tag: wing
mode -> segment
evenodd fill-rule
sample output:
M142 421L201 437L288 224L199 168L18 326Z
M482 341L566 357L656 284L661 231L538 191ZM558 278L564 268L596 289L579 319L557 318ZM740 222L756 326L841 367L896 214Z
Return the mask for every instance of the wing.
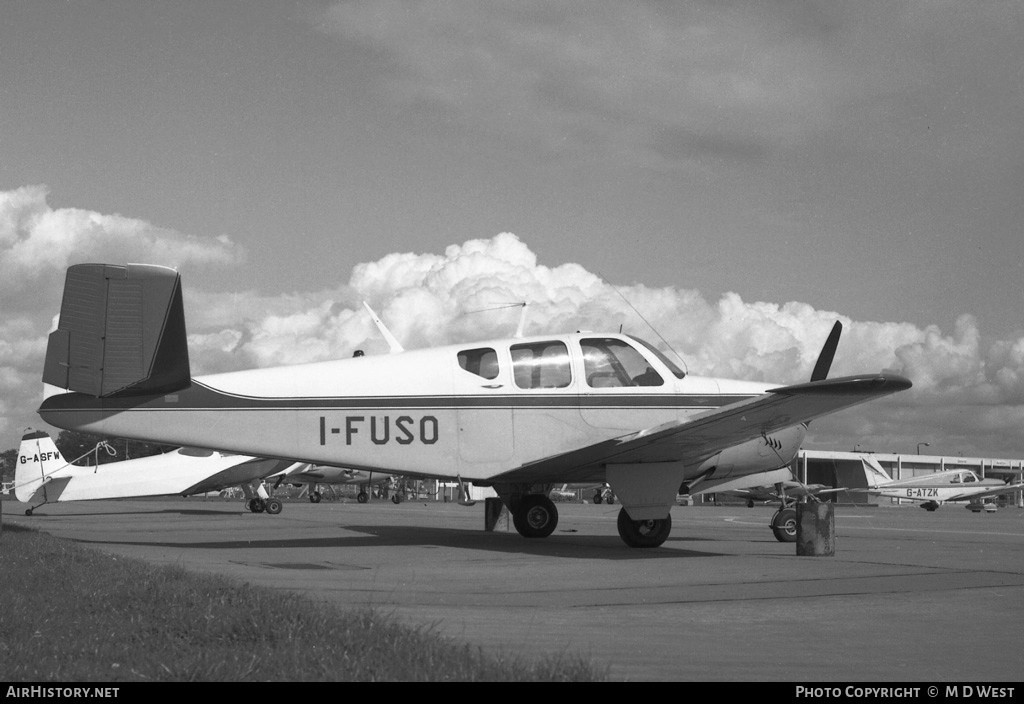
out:
M682 462L685 466L696 466L724 449L778 430L808 422L815 418L911 387L911 382L901 375L883 374L816 381L774 389L759 396L702 413L682 421L675 421L543 459L495 476L493 482L519 482L538 483L604 481L605 465L616 463Z
M1024 489L1024 483L996 485L986 490L973 489L944 497L908 496L898 492L903 489L935 489L939 485L920 485L916 486L904 485L888 487L883 484L876 487L850 489L851 492L869 494L875 496L887 496L907 501L915 501L925 503L938 501L944 502L968 501ZM941 485L941 489L948 489L949 485Z
M988 490L979 491L977 490L964 492L942 500L944 501L960 501L978 499L991 496L995 496L1007 492L1024 489L1024 484L1019 483L1017 484L1004 484L999 486L995 486Z

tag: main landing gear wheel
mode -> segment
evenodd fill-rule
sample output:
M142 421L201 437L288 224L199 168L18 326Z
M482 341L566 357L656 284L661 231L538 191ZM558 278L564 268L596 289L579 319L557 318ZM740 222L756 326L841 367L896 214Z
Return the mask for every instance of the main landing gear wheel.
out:
M933 501L929 501L922 504L921 503L921 507L930 512L936 511L939 506L939 504Z
M593 501L594 504L601 504L603 500L603 498L602 493L599 491L594 494Z
M629 547L644 548L657 547L663 544L671 532L671 513L665 519L652 519L636 521L632 519L623 507L619 513L617 523L618 531L621 538Z
M399 494L397 493L396 493L392 495L391 499L393 503L398 504L401 502L401 498Z
M314 491L309 494L309 501L312 503L320 503L322 498L322 494L318 491Z
M524 538L542 538L547 537L554 531L558 521L558 513L554 504L547 496L540 494L528 494L522 498L513 513L513 522L516 529Z
M368 494L365 492L359 492L357 495L357 499L358 503L364 504L368 502Z
M776 539L781 542L795 542L797 539L797 529L796 510L792 508L778 510L771 519L771 529Z
M274 498L270 498L265 501L265 510L267 514L276 515L282 512L283 505L279 499Z
M266 507L264 500L260 498L255 498L247 502L248 507L251 512L256 513L261 513L265 511Z

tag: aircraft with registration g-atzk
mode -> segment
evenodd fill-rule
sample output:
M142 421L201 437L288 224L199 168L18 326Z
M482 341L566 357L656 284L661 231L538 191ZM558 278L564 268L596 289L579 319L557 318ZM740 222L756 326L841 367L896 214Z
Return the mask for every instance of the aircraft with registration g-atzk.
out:
M304 364L191 377L180 276L174 269L153 265L78 264L68 268L58 327L49 337L43 379L48 388L38 414L53 426L102 434L415 477L455 480L493 489L511 515L518 533L529 538L547 538L557 526L558 512L547 493L556 483L608 483L621 504L617 527L622 540L631 547L656 547L666 541L671 529L671 509L682 483L758 474L789 464L800 446L812 419L911 387L910 381L894 373L877 373L827 379L842 327L835 324L808 382L789 386L697 376L685 372L656 347L630 334L585 332L510 338Z
M1024 482L1011 483L995 478L981 478L972 470L957 468L894 480L889 475L874 458L865 458L864 466L868 473L868 487L851 490L860 493L920 503L921 507L929 511L935 511L944 503L969 501L968 509L984 504L983 499L1024 489Z

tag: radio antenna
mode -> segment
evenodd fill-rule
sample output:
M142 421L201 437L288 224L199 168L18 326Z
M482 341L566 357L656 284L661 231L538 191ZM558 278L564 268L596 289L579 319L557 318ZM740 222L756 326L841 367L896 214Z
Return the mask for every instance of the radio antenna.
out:
M688 368L682 355L675 350L674 348L661 334L625 296L614 284L608 282L608 284L627 304L637 315L657 336L663 343L677 358L682 364L685 372L689 374ZM607 278L602 275L602 277L607 282Z
M482 309L478 309L470 311L466 311L467 314L510 308L521 307L522 309L518 325L514 337L519 338L523 337L526 320L526 310L529 303L525 302L520 302L504 304Z

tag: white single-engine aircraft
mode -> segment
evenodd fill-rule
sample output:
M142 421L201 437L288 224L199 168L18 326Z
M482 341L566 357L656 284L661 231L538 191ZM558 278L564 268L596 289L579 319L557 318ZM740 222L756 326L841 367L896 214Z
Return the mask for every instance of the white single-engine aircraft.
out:
M865 460L865 466L869 471L867 488L850 490L874 495L919 502L925 510L934 511L945 502L973 502L1001 494L1024 489L1024 483L1011 483L995 478L981 478L970 469L951 469L897 480L893 480L877 461L872 458Z
M807 383L785 386L687 375L655 347L629 334L579 332L476 342L308 364L191 377L179 274L172 269L153 265L80 264L68 268L58 328L49 337L43 381L51 387L38 412L51 425L102 434L417 477L453 479L495 489L521 535L531 538L549 537L558 522L557 508L546 494L555 483L609 483L620 503L618 531L627 546L660 546L671 532L671 509L681 483L706 478L720 479L767 471L788 464L801 446L811 419L911 387L908 379L888 372L827 380L841 327L837 322Z
M65 460L53 440L46 432L30 430L23 435L15 471L14 493L17 501L35 504L24 511L28 515L45 503L157 496L188 496L240 485L245 493L247 508L254 512L281 513L281 501L268 495L260 480L280 471L287 462L192 448L179 448L168 453L90 466L76 465Z

